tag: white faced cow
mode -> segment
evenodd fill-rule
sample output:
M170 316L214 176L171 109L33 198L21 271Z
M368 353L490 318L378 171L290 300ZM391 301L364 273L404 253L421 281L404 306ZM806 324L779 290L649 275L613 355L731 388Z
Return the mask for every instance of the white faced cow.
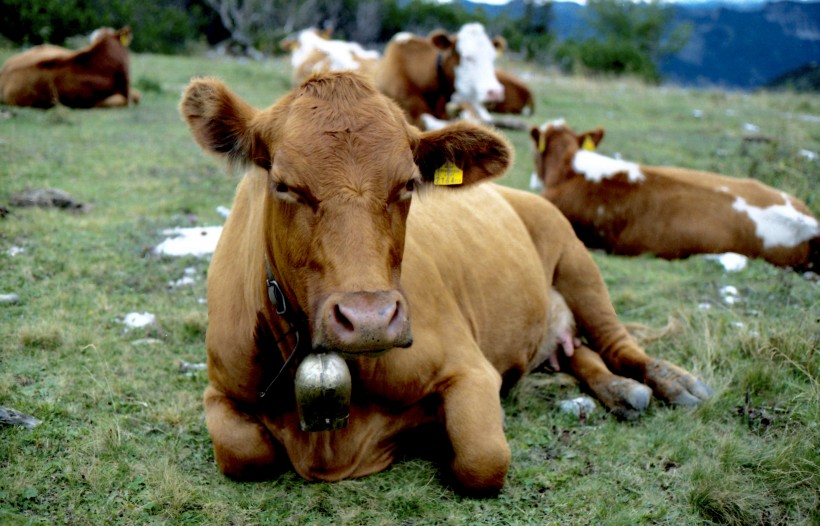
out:
M451 452L449 466L463 489L480 494L496 492L503 486L511 457L504 434L500 392L525 373L554 356L558 347L562 366L577 375L614 413L633 418L646 408L652 395L671 403L693 406L708 396L708 388L688 372L640 350L617 319L604 284L589 254L558 210L539 196L483 182L505 173L514 152L504 137L479 125L460 123L438 131L422 132L407 123L400 108L357 73L342 72L313 77L266 110L254 109L216 79L194 80L183 94L180 110L196 141L207 151L247 168L208 271L208 386L203 397L217 465L228 476L244 479L271 477L289 465L306 479L332 481L366 475L389 467L408 431L438 430L424 437L431 447ZM300 362L336 352L343 356L353 385L347 427L317 431L303 431L294 391L294 371ZM573 349L575 330L587 343ZM435 442L443 430L447 444Z
M384 56L376 73L376 84L382 92L392 98L402 107L411 123L423 129L436 129L443 126L447 117L447 104L451 102L472 107L478 112L481 119L488 122L492 119L483 104L504 100L504 88L496 77L494 63L499 50L504 47L503 39L498 38L490 40L481 24L470 23L464 25L457 34L452 36L441 30L433 32L425 38L407 33L400 33L393 37L385 50Z

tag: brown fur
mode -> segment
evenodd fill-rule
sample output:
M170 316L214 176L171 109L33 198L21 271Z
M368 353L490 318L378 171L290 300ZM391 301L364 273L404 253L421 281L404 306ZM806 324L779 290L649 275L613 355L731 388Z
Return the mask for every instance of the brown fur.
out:
M441 30L435 30L426 37L413 35L406 39L394 37L388 44L375 75L375 83L379 90L399 104L404 111L410 123L420 128L424 127L421 115L427 113L440 120L448 120L447 105L454 92L455 68L459 61L455 37ZM503 49L505 41L497 36L493 41L497 48ZM436 67L440 55L440 68Z
M504 88L504 98L501 102L488 103L487 107L489 111L497 113L506 113L532 115L534 112L535 104L532 92L522 80L509 72L497 69L495 73L497 78Z
M754 222L731 207L736 196L744 198L750 206L763 207L783 204L786 198L797 211L811 217L812 213L802 201L752 179L729 177L717 174L674 167L638 165L646 180L630 184L622 174L599 182L590 182L572 169L572 160L587 136L597 145L604 137L604 130L600 128L577 134L566 126L548 127L546 138L540 128L531 128L535 154L536 175L544 182L544 196L558 207L570 221L580 239L589 247L603 249L614 254L633 255L648 253L667 259L685 258L693 254L734 252L753 258L761 258L775 265L803 270L817 270L820 266L820 237L815 237L791 247L780 246L766 247L757 235ZM545 145L544 152L539 151L539 144Z
M183 95L180 111L202 149L248 167L208 272L208 385L203 400L218 467L227 475L242 479L271 477L289 464L305 479L330 481L363 476L388 467L404 434L432 426L446 433L452 473L463 488L481 494L501 489L511 460L504 434L500 395L503 380L514 380L553 352L559 334L571 330L572 316L588 344L562 363L619 415L636 416L649 402L635 397L637 381L615 376L611 370L649 384L660 399L692 405L707 395L707 389L684 370L645 355L617 320L598 270L566 220L553 206L536 195L481 182L502 175L512 161L512 149L502 135L466 122L433 132L422 132L406 123L399 107L376 91L362 76L350 72L314 77L264 111L253 109L216 79L194 80ZM259 395L293 351L295 336L283 336L293 319L276 315L266 293L266 257L286 296L293 316L305 315L312 349L334 349L345 353L354 383L349 425L341 430L301 432L293 398L293 366L263 400ZM463 188L430 188L414 197L411 181L432 187L433 171L448 160L464 171ZM560 293L567 306L549 304ZM339 326L340 312L354 320Z
M139 93L129 89L129 61L128 50L122 41L130 41L132 31L127 27L117 31L109 30L100 35L93 43L77 52L51 45L38 46L8 59L0 70L0 101L10 105L48 108L58 104L76 108L87 108L105 106L124 106L139 101Z

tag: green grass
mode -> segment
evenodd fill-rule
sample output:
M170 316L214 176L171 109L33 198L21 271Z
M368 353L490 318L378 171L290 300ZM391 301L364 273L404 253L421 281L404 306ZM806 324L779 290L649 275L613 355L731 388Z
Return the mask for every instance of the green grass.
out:
M697 257L675 262L594 254L624 321L671 328L666 335L647 344L648 351L695 371L714 389L714 397L695 410L675 409L655 403L638 422L622 423L598 410L583 422L558 412L555 403L581 392L571 377L538 373L525 379L504 402L513 460L506 487L496 499L476 500L462 497L448 487L439 466L420 458L404 458L379 475L333 484L307 483L291 472L268 482L233 483L215 468L201 402L206 372L180 373L179 361L204 362L206 260L161 258L150 253L167 227L220 224L216 206L230 206L237 178L198 150L175 110L181 90L193 75L219 75L252 104L264 107L286 91L291 76L286 62L244 63L211 59L134 55L131 74L145 96L138 107L109 111L11 109L15 117L0 121L0 205L26 187L56 187L93 206L89 213L14 208L0 223L0 293L17 292L19 303L0 306L0 404L35 416L44 422L33 430L0 427L0 524L364 524L368 525L555 524L819 524L820 445L818 380L820 336L820 296L817 283L755 260L742 273L725 273L716 263ZM647 87L631 80L593 80L560 76L512 63L517 72L530 68L538 105L530 125L563 116L576 131L604 125L608 133L599 151L653 164L670 164L757 178L802 197L816 214L820 211L820 165L799 155L801 148L820 153L820 96L783 93L750 94ZM501 182L525 189L533 168L527 131L507 131L517 151L517 164ZM126 332L121 317L132 311L155 313L157 325ZM725 305L718 290L727 284L738 288L742 302ZM187 267L195 268L196 285L170 289ZM744 141L744 123L757 124L766 142Z

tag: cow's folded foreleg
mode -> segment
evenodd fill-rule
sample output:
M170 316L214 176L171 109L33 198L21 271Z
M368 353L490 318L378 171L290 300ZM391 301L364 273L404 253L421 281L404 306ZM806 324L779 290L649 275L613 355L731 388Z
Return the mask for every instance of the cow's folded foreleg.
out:
M443 407L446 431L452 446L454 455L451 466L454 475L463 488L472 494L496 494L503 486L509 466L511 455L504 433L499 391L501 383L500 375L487 363L486 370L470 371L453 379L442 394Z
M204 402L206 414L206 424L213 441L215 459L220 470L226 475L236 479L247 480L270 478L274 473L276 458L276 446L273 437L260 421L253 416L242 412L233 401L209 385L204 394Z

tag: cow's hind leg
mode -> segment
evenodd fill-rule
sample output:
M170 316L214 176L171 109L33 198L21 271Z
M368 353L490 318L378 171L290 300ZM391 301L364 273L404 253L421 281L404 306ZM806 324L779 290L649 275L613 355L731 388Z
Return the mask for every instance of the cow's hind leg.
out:
M580 381L583 387L589 391L614 414L621 419L631 420L640 416L648 406L652 395L652 390L647 386L635 380L615 375L611 372L598 354L585 346L577 347L571 357L561 356L562 369L571 371L574 376Z
M563 295L575 318L578 329L587 337L590 347L597 350L604 364L615 374L636 380L650 387L654 395L660 399L673 404L688 406L696 405L710 396L711 391L704 383L682 368L660 359L649 356L635 342L615 315L606 287L591 257L583 246L578 242L567 247L559 260L553 285Z
M227 476L240 480L250 480L270 478L276 468L276 444L273 437L260 421L253 416L242 412L233 401L209 385L205 390L204 397L207 427L212 439L215 459L220 470Z

